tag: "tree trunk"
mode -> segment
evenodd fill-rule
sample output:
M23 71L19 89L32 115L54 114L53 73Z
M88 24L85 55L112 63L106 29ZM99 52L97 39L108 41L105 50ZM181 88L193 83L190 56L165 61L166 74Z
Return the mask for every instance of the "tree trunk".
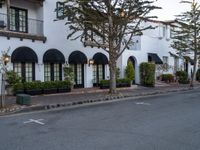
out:
M109 63L110 71L110 86L109 93L113 94L117 93L116 86L116 61L112 59L115 59L110 57L110 65Z
M194 67L191 78L190 87L193 87L194 85L193 86L194 82L196 71L197 57L197 52L195 50L194 55Z

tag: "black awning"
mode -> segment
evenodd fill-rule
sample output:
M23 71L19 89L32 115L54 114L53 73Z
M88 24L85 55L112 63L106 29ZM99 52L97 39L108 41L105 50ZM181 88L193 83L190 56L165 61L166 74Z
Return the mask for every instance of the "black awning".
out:
M38 58L36 54L31 48L25 47L20 47L16 49L15 49L12 54L11 57L11 61L12 63L17 62L38 62Z
M87 58L84 53L83 53L79 51L75 51L71 53L69 57L68 63L71 64L87 64Z
M148 53L148 61L151 62L155 62L155 64L163 64L163 63L159 56L155 53Z
M183 56L185 60L189 61L191 65L194 65L194 59L192 59L188 56Z
M101 53L96 53L93 57L95 65L96 64L108 64L108 60L107 56Z
M44 55L43 58L43 62L48 63L65 63L65 57L64 56L59 50L55 49L49 49L51 50L47 50Z

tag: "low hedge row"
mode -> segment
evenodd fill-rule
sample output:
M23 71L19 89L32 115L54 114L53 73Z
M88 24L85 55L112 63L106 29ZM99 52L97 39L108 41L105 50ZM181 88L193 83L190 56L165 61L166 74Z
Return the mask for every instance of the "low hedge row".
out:
M55 92L52 93L59 92L59 89L71 89L71 83L68 81L47 81L43 82L37 81L33 81L33 82L17 83L13 86L14 93L17 94L22 93L26 93L32 95L38 95L36 94L32 94L27 92L30 91L35 91L33 90L41 91L37 94L49 94L42 91L53 89L55 89Z
M162 73L161 78L162 81L170 83L170 82L174 82L174 75L172 74L163 74Z
M176 77L179 83L183 84L187 84L191 81L189 81L187 72L183 71L177 71L176 73Z
M122 79L117 79L116 82L116 86L119 87L130 87L131 85L131 80L127 78L120 78ZM109 88L110 80L101 80L100 83L100 88L102 89Z

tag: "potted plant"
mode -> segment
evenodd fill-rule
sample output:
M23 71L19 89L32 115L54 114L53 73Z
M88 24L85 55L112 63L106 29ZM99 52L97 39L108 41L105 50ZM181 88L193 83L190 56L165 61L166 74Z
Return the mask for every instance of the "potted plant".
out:
M100 89L105 89L109 88L109 80L101 80L100 83Z
M71 85L70 81L57 81L57 85L58 93L69 92L71 91Z
M13 92L13 87L16 83L20 83L21 81L21 77L15 72L11 70L12 71L7 71L6 74L6 82L7 82L6 86L6 90L8 95L13 95L14 93L13 94L14 90Z
M24 84L20 82L19 83L15 83L13 86L13 89L14 95L21 94L25 93L24 88Z
M24 85L25 90L26 94L34 95L38 95L42 94L41 82L39 81L35 81L31 82L25 82Z
M57 93L57 86L55 81L46 81L42 83L43 94L52 94Z

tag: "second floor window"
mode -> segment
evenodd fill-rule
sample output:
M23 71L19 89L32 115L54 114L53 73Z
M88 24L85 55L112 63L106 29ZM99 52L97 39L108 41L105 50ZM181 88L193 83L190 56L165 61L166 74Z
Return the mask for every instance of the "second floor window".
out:
M27 10L14 7L11 7L10 12L10 30L18 32L28 32L28 27L27 23L28 25L27 18Z

